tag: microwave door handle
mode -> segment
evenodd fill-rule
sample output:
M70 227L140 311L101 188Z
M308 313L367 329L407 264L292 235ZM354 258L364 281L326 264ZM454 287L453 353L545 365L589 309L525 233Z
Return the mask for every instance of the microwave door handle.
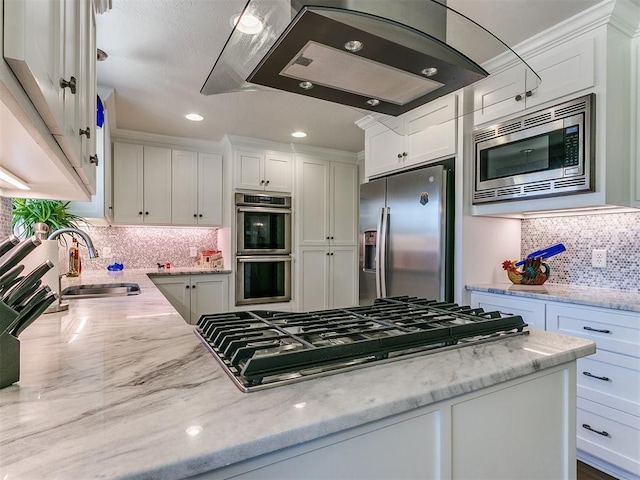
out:
M387 252L388 230L388 226L390 218L389 209L386 207L382 209L382 223L380 257L380 268L378 269L380 281L380 292L382 297L387 297L386 280L386 268Z

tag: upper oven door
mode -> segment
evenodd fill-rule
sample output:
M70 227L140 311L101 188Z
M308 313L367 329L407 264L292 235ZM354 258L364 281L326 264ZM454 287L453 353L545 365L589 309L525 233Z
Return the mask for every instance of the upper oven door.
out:
M291 210L287 208L259 207L246 206L236 206L237 228L237 255L276 254L291 254Z
M476 144L475 190L478 191L520 185L535 182L558 179L584 174L584 116L579 114L505 135Z

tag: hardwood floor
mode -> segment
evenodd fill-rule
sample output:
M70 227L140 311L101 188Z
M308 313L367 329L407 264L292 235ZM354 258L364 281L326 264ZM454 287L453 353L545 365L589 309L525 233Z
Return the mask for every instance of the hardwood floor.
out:
M600 471L582 462L578 461L577 464L577 480L616 480L615 478Z

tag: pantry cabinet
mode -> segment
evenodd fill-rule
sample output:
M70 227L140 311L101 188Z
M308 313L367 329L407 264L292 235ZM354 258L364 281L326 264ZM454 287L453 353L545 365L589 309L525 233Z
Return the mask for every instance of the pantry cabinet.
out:
M333 161L315 157L300 155L297 159L296 205L298 260L296 264L297 296L298 308L302 310L311 310L352 306L357 304L357 229L358 195L358 172L356 164Z
M520 315L530 326L567 335L580 337L595 341L597 348L596 354L577 360L577 445L579 458L617 478L640 478L640 313L534 299L518 299L510 295L494 294L472 291L471 296L471 306Z
M94 3L90 0L67 0L52 2L43 2L36 0L9 0L4 3L4 57L72 166L90 193L95 193L97 160L95 140L96 64L96 36Z
M279 152L251 150L239 150L235 152L235 187L239 189L258 190L275 192L292 193L292 188L293 159L291 154L283 152Z
M223 191L222 187L223 171L223 160L221 155L215 154L209 154L180 150L172 150L171 181L172 188L171 195L171 224L176 225L205 225L212 226L223 225Z
M120 224L136 224L167 225L171 224L171 149L126 143L114 142L113 174L114 202L114 222Z
M431 102L395 118L387 118L372 122L368 121L358 122L361 127L365 129L365 176L370 178L402 170L434 160L454 156L456 151L456 126L457 96L452 94Z
M174 307L187 323L196 324L201 315L206 314L228 312L228 274L206 274L184 275L166 275L152 276L151 279L161 292Z

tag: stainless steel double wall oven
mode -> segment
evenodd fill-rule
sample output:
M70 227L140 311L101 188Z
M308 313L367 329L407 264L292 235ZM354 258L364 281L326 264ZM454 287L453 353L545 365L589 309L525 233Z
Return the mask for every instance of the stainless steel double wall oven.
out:
M236 215L236 305L244 305L283 302L291 300L291 250L292 236L291 197L260 194L236 193L235 197Z

